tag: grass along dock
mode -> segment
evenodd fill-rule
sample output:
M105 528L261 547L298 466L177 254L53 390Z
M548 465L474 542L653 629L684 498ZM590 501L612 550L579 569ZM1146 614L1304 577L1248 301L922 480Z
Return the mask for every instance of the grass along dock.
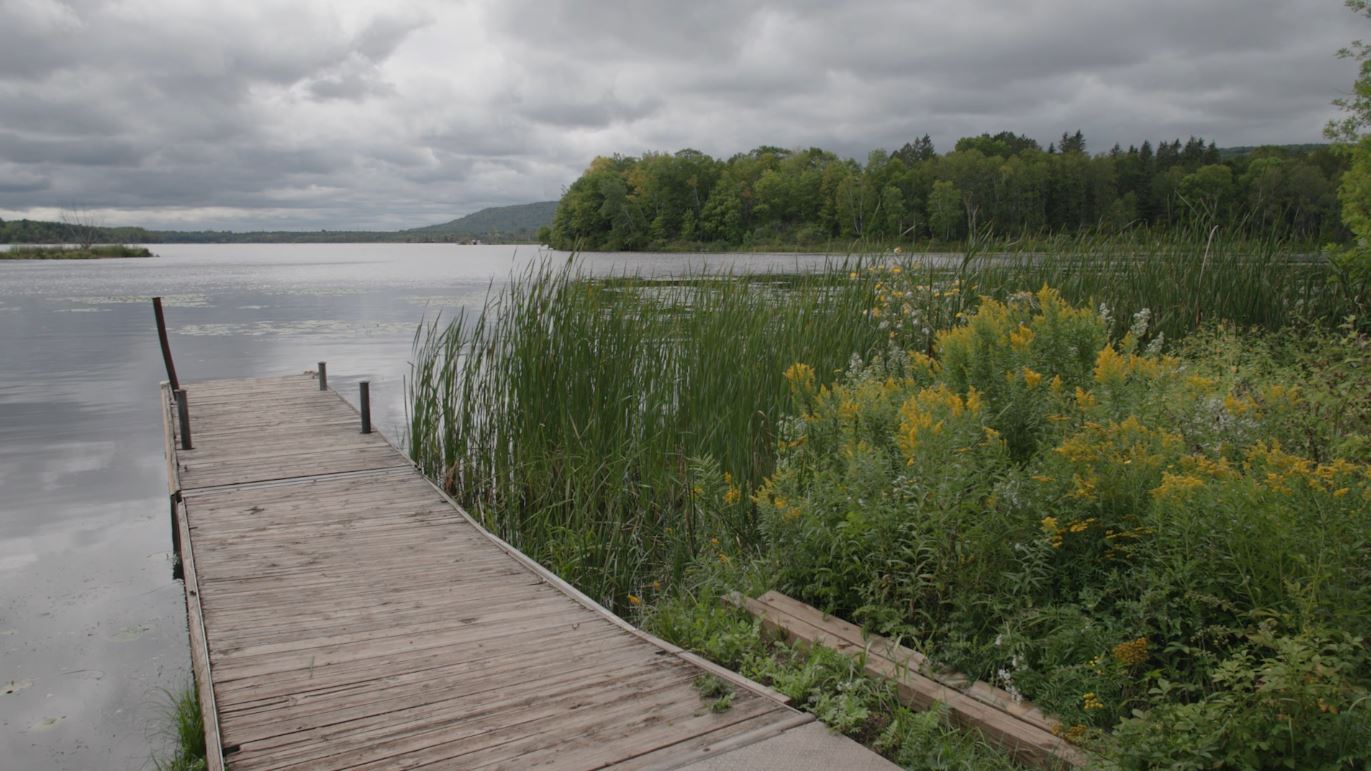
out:
M379 434L362 432L358 413L314 374L188 384L180 404L166 383L161 393L175 544L184 576L192 659L207 735L209 768L529 768L894 768L883 759L788 707L780 695L634 628L478 525ZM695 684L706 675L725 681L735 694L725 710Z

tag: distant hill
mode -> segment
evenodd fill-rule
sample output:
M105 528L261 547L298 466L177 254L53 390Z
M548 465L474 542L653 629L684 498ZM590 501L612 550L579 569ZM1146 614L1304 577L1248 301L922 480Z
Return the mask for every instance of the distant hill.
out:
M261 231L243 232L221 231L157 231L134 227L103 227L31 220L0 220L0 243L32 244L79 243L88 240L98 243L333 243L356 242L461 242L476 240L492 243L526 243L534 241L540 228L551 224L558 201L544 202L487 208L443 224L398 231Z
M544 201L534 203L486 208L446 223L401 231L405 234L422 235L456 235L491 240L509 241L535 238L539 229L551 225L558 201Z

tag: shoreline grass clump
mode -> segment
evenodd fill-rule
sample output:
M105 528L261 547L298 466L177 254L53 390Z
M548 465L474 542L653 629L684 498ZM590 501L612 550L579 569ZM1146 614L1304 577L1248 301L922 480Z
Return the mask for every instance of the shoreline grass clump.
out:
M121 245L97 245L86 247L50 246L12 246L6 250L0 250L0 259L17 260L75 260L94 259L139 258L154 257L153 253L145 247Z
M162 720L156 731L167 746L169 754L159 754L152 759L152 766L159 771L203 771L207 766L205 735L197 688L193 684L176 692L165 691L166 701L162 709Z
M417 336L410 390L410 450L417 464L492 530L607 605L624 609L675 577L705 544L727 542L735 549L757 542L755 522L745 506L704 516L697 503L705 492L699 478L719 479L734 500L760 484L775 460L775 422L791 405L783 371L791 361L807 360L824 383L846 368L851 355L873 352L885 335L864 312L872 303L872 283L846 267L821 273L786 276L697 275L658 283L624 276L595 280L570 263L563 267L535 266L491 298L484 312L426 326Z

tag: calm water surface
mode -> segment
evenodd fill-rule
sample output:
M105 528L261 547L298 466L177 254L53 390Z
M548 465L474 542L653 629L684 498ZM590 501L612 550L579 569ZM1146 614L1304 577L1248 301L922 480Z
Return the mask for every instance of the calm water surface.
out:
M154 245L158 259L0 263L0 768L142 769L164 740L158 733L167 690L179 690L190 682L182 587L171 578L169 521L157 386L164 376L149 297L163 296L178 373L182 380L291 374L328 362L331 386L355 401L357 380L371 379L377 427L396 439L403 419L403 383L414 330L425 315L481 306L489 288L536 261L567 259L534 247L379 244L313 245ZM792 269L822 263L822 257L786 255L668 255L606 254L581 260L593 272L675 273L686 266L755 271Z

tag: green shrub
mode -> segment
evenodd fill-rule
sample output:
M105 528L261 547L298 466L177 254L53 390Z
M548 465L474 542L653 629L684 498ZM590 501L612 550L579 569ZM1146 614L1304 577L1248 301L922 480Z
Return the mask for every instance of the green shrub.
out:
M1350 330L1258 362L1228 354L1243 341L1235 332L1215 331L1176 357L1141 347L1149 315L1140 313L1125 336L1109 343L1107 318L1066 304L1047 289L1003 303L985 298L961 325L935 335L934 357L896 350L856 365L832 386L814 386L804 365L792 365L788 375L803 413L783 425L777 470L754 494L778 588L830 612L918 641L935 658L1033 698L1083 735L1128 720L1123 742L1187 719L1206 732L1209 720L1251 697L1282 704L1295 688L1315 688L1290 672L1324 679L1318 695L1345 717L1311 718L1295 744L1271 744L1272 757L1338 757L1356 744L1371 668L1357 635L1371 623L1371 473L1358 440L1310 429L1304 400L1323 402L1341 391L1309 363L1348 351L1341 363L1361 383L1365 341ZM1271 715L1245 714L1257 733L1283 712L1273 705ZM1355 404L1343 423L1363 427L1367 410ZM1243 741L1225 733L1218 747L1227 753ZM1293 632L1264 634L1265 623Z
M1118 760L1126 767L1195 769L1223 767L1242 768L1338 769L1362 766L1371 761L1371 692L1356 682L1367 666L1367 652L1362 640L1340 633L1304 632L1292 635L1275 633L1273 624L1265 624L1249 637L1248 643L1227 657L1213 672L1213 690L1197 701L1178 700L1167 681L1160 679L1152 691L1157 706L1123 722L1117 732Z

